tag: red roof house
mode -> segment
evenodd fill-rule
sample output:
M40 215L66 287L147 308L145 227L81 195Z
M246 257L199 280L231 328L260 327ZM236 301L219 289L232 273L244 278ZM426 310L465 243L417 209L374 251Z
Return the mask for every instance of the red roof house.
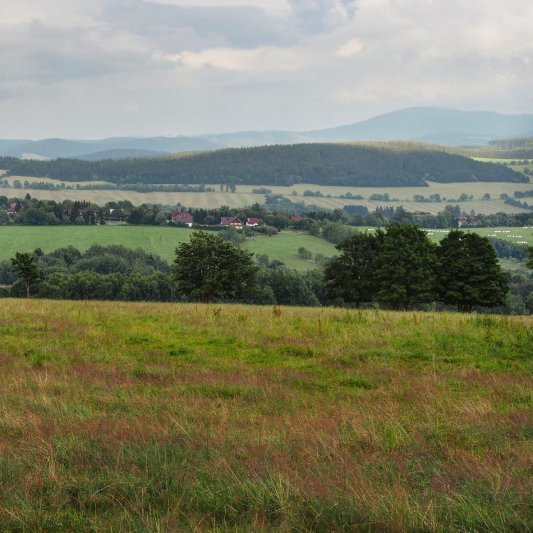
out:
M180 223L188 225L190 228L193 224L193 217L191 213L182 211L180 212L173 212L172 215L172 221L175 223Z
M231 216L227 216L225 217L221 217L220 225L223 226L233 227L238 228L242 228L243 226L243 222L237 217Z

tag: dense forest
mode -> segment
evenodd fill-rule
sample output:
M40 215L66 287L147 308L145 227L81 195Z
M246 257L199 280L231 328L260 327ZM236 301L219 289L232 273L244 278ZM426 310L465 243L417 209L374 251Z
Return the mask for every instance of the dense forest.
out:
M265 185L291 185L295 183L307 183L321 185L354 186L426 186L426 180L437 182L503 181L512 182L527 182L527 177L501 165L483 163L458 155L410 143L396 143L360 144L306 144L269 146L239 149L229 149L191 154L174 158L167 157L138 159L87 161L72 159L59 159L50 161L22 160L14 158L0 158L0 168L7 170L9 175L24 176L51 177L66 181L81 181L104 180L118 185L135 183L168 184L216 184L223 183Z

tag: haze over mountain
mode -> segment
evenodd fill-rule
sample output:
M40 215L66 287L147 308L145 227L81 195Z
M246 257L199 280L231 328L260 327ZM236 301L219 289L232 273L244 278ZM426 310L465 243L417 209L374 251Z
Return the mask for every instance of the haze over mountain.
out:
M357 123L313 131L301 132L267 131L249 131L193 136L134 138L115 138L87 141L48 139L37 141L0 140L0 155L27 158L54 158L113 159L129 157L152 157L159 154L281 144L290 144L314 142L378 141L399 140L425 142L451 146L484 145L497 139L533 136L533 115L512 115L481 111L462 111L433 107L415 107L388 113Z

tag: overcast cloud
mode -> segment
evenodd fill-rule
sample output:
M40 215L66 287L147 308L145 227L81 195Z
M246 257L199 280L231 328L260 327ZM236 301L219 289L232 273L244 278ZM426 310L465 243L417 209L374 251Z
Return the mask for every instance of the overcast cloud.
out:
M308 130L352 122L399 108L426 105L516 113L533 113L533 1L525 0L257 0L2 0L0 23L0 138L40 138L44 137L95 138L120 135L170 135L258 129Z

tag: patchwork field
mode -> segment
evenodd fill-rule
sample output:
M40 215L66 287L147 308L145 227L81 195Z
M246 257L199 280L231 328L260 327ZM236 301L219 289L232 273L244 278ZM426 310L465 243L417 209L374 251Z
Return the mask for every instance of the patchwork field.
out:
M14 256L15 252L30 252L39 247L45 252L50 252L57 248L72 245L83 251L93 244L109 245L120 244L130 248L141 248L163 257L169 261L173 261L176 246L180 243L188 240L192 231L185 228L173 228L154 226L107 226L0 226L0 261ZM284 262L287 266L300 270L305 270L313 267L314 263L299 258L297 252L300 247L308 249L313 255L320 254L331 256L337 252L332 244L317 237L298 232L285 232L273 237L260 237L247 241L243 247L257 254L267 254L271 260L277 259Z
M0 400L0 531L472 531L529 531L533 526L532 490L533 318L506 317L262 307L0 300L1 363Z
M291 200L330 209L341 208L348 204L366 205L371 211L385 205L402 206L409 211L426 211L434 214L443 210L444 206L464 193L473 196L473 200L461 203L465 210L489 214L499 212L517 213L523 210L503 203L499 195L504 193L512 196L514 192L533 189L533 183L492 183L472 182L444 184L429 183L429 187L396 187L380 188L358 187L337 187L308 184L298 184L291 187L266 186L274 194L281 194ZM185 193L165 192L139 193L134 191L112 190L60 190L6 189L2 192L9 196L25 196L28 192L32 197L57 201L70 200L85 200L102 205L110 201L126 200L138 205L145 203L176 205L178 202L185 206L199 208L217 208L223 205L231 207L242 207L265 202L265 195L252 193L258 186L238 185L235 193L225 192ZM439 193L444 200L440 203L422 203L413 201L413 196L419 194L427 197ZM386 194L397 200L388 202L367 200L371 194ZM347 193L364 196L364 200L357 200L339 197ZM319 197L303 196L305 190L320 191L323 196ZM36 178L19 178L20 181L45 181L52 182L55 180ZM492 199L487 201L480 200L485 193L489 193Z

